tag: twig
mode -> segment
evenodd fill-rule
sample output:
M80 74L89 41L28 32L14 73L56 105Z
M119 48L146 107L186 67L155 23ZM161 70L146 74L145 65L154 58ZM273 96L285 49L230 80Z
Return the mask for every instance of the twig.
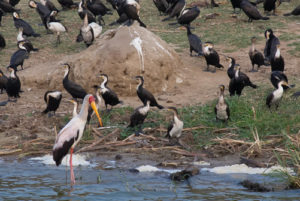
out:
M0 152L0 156L8 155L15 154L22 151L22 149L17 149L13 150L5 151Z

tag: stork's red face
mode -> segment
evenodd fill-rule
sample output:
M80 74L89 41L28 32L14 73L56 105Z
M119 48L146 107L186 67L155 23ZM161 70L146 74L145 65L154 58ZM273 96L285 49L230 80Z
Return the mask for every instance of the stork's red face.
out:
M102 121L99 114L95 103L95 99L94 96L90 96L89 99L89 103L94 111L97 117L101 127L102 125L103 127Z

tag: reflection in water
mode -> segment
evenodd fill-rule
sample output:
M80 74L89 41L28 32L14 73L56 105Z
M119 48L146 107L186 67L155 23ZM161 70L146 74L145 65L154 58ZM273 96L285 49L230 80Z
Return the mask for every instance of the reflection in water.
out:
M201 172L201 174L193 177L187 182L174 182L169 179L169 173L165 172L157 172L131 173L124 169L115 168L108 170L98 170L92 167L80 166L76 167L76 175L77 184L71 187L67 176L66 167L57 167L53 165L45 165L27 160L16 162L15 160L7 161L0 160L0 199L5 200L298 200L300 193L298 190L273 192L265 193L249 192L242 187L238 183L244 179L254 180L263 183L275 183L274 178L258 175L236 174L227 174L219 175L208 172Z

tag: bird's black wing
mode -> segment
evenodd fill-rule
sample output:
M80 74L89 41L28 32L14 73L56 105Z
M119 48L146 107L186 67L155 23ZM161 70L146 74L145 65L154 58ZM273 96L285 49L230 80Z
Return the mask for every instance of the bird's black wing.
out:
M198 36L194 34L190 34L188 37L190 45L194 50L198 51L198 53L202 53L202 44L201 40Z
M84 98L85 97L87 93L83 87L76 83L70 80L68 80L68 84L66 85L68 85L66 89L71 95L73 94L75 96L80 98Z
M16 51L11 57L10 62L10 66L12 67L16 67L21 64L22 64L23 61L28 58L29 55L28 54L26 50L24 50L20 49Z

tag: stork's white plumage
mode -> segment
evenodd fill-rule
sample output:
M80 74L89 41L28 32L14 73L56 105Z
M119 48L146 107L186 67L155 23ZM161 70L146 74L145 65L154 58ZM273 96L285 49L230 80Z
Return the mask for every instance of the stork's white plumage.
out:
M90 94L89 94L85 96L85 97L79 114L72 118L66 126L61 130L57 136L53 149L53 160L55 161L57 166L59 166L64 156L67 155L67 154L70 149L70 168L71 180L71 184L75 184L75 179L72 164L72 155L74 147L76 146L82 137L85 126L87 121L89 105L89 103L97 116L100 124L102 127L102 122L95 105L95 98Z
M47 19L47 25L48 29L57 35L57 44L61 43L60 42L60 33L67 32L67 29L62 23L58 22L50 22L50 16L52 16L56 15L57 11L52 11L50 15Z

